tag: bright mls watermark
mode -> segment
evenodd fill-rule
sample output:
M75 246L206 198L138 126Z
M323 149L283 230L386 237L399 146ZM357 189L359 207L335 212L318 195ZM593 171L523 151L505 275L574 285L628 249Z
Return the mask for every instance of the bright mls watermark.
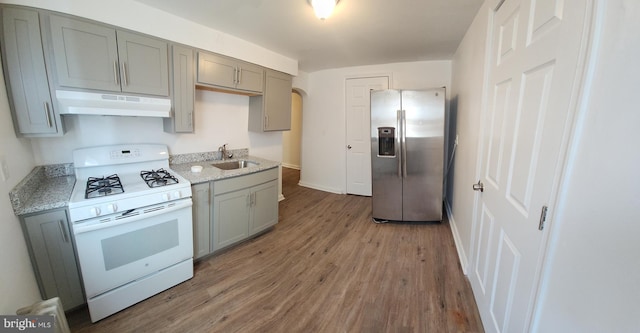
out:
M0 315L0 333L19 332L24 332L29 333L33 332L44 333L54 333L54 325L55 317L47 315Z

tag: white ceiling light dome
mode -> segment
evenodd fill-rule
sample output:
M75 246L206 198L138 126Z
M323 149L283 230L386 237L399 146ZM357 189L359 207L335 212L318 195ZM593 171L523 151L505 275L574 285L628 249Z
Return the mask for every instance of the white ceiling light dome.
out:
M332 13L336 5L340 0L308 0L313 8L316 16L320 19L324 20L329 17Z

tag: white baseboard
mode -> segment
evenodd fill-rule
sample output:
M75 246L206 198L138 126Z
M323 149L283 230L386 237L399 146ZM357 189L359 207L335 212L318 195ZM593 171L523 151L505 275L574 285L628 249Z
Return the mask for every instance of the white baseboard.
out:
M458 230L457 225L453 216L451 206L450 208L449 202L445 201L445 206L454 241L459 258L462 270L464 275L467 275L468 262Z
M282 201L286 199L285 198L283 194L280 194L278 200L278 201Z
M298 165L294 165L282 162L281 164L283 168L284 167L297 170L301 170L301 167Z
M334 193L339 194L345 194L341 190L322 186L301 181L299 181L298 185L326 192Z

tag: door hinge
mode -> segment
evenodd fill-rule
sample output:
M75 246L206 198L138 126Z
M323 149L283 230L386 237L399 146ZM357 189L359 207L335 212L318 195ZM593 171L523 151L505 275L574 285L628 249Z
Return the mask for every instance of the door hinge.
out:
M545 225L547 215L548 207L545 205L544 205L541 210L541 212L538 229L541 230L543 230Z

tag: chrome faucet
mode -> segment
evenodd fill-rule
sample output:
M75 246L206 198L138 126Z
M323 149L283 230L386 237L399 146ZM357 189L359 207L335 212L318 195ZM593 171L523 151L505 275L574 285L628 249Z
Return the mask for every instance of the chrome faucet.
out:
M233 154L232 153L228 153L227 148L226 149L227 144L223 144L218 150L221 154L221 159L224 160L228 158L232 158L233 156Z

